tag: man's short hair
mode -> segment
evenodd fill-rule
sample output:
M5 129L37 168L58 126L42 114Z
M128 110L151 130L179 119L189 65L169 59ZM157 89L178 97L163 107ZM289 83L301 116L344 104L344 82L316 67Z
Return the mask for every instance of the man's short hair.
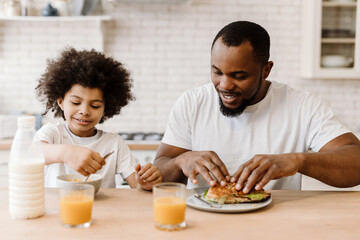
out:
M229 47L238 47L243 43L247 41L250 43L253 48L254 54L255 59L259 61L261 64L265 64L268 62L269 58L270 42L270 38L268 32L264 28L257 24L252 22L244 21L237 21L229 24L222 28L218 33L213 41L211 49L212 49L217 39L221 37L222 42Z

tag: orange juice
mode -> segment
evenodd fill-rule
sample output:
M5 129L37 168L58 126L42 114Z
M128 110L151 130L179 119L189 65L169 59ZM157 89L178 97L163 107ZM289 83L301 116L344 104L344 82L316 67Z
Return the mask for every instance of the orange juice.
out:
M60 199L60 209L61 219L64 225L65 224L72 225L76 225L85 223L90 222L91 218L93 201L93 198L89 196L73 196L69 195L71 196L66 196Z
M185 212L186 206L185 201L181 198L173 196L169 196L167 197L161 197L157 198L154 202L154 219L155 223L165 225L173 225L182 223L185 219Z

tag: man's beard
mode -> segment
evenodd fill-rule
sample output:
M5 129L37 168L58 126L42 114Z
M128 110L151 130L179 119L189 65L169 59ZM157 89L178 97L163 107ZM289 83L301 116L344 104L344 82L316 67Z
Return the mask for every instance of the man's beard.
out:
M254 100L261 88L262 82L262 77L261 79L262 74L261 73L260 78L258 84L259 84L257 89L255 93L248 99L244 99L240 105L238 107L234 108L229 108L224 105L222 101L220 96L219 95L219 100L220 110L224 116L229 117L236 117L242 114L242 113L246 108L246 107L250 105L250 103Z
M229 108L224 105L221 100L221 98L219 95L219 99L220 109L221 113L226 117L236 117L240 115L245 109L248 105L246 102L242 102L241 105L235 108Z
M241 104L241 105L235 108L229 108L224 105L222 101L220 96L219 95L219 100L220 110L223 115L227 117L235 117L240 115L245 109L248 105L248 101L244 100Z

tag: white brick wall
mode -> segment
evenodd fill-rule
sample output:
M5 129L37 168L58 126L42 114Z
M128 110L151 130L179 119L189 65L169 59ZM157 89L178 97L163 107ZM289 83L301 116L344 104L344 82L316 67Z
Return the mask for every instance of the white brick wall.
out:
M124 108L121 114L104 123L102 128L114 131L156 131L161 132L165 130L167 117L173 103L184 90L209 82L210 45L216 33L226 24L235 20L248 20L257 22L267 29L271 37L271 59L275 64L269 79L274 80L321 95L333 108L338 117L352 129L360 128L360 80L304 80L299 77L300 60L301 0L193 0L191 4L147 4L118 2L115 8L102 5L106 12L114 17L113 21L104 23L104 50L107 55L113 56L130 69L135 83L135 92L137 100ZM96 22L20 22L0 21L0 114L16 110L21 111L40 112L42 108L36 98L33 90L37 79L44 70L47 57L55 57L65 44L81 48L102 48L100 31ZM48 1L38 0L35 5L39 10Z

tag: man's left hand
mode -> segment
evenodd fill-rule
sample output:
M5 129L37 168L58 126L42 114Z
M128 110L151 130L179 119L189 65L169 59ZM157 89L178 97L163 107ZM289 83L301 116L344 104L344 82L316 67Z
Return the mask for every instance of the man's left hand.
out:
M236 182L236 190L242 190L245 194L255 187L255 190L259 190L263 188L270 180L293 175L298 172L302 164L303 154L297 153L293 153L289 154L260 155L255 155L252 159L241 165L234 175L231 179L231 182Z

